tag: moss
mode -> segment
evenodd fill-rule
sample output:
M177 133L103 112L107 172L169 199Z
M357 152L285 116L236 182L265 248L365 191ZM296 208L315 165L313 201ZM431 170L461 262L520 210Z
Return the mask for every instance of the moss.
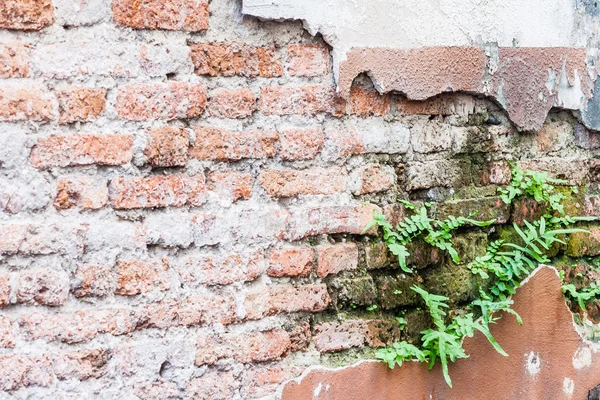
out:
M369 306L375 304L377 297L377 292L373 280L371 276L363 276L365 277L351 278L336 278L331 281L329 285L331 289L333 303L338 307L361 306Z
M419 283L419 278L415 275L406 275L402 273L394 275L382 275L375 278L375 282L378 289L378 302L384 310L410 306L418 304L418 297L416 293L409 288Z

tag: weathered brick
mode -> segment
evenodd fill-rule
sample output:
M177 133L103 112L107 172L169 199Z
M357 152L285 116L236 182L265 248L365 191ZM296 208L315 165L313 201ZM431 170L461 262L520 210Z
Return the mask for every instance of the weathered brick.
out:
M36 255L59 254L78 256L83 252L85 235L87 228L85 225L72 224L59 224L46 223L42 224L17 224L0 226L0 254L7 254Z
M322 278L332 274L336 274L343 271L352 270L356 269L358 266L358 246L354 243L343 243L339 244L321 246L317 247L318 262L317 267L317 275Z
M436 161L416 162L409 162L407 170L407 190L428 189L434 187L459 187L467 185L470 181L470 162L465 160L434 160Z
M310 323L307 321L299 321L298 325L291 329L288 329L290 340L290 352L301 351L307 351L309 347L311 342L312 334L310 328Z
M512 179L511 168L507 161L492 161L485 164L483 171L482 179L482 183L488 185L486 184L506 185L510 183Z
M50 25L54 22L54 8L51 0L5 0L0 5L0 28L6 29L23 30L27 31L34 30L38 30Z
M514 200L511 206L511 215L510 222L521 226L524 225L524 221L533 222L539 220L546 212L547 203L541 202L536 202L534 199L526 197L522 197Z
M238 321L236 299L231 295L205 295L201 296L192 296L183 300L175 301L171 300L158 303L151 304L144 308L140 314L142 323L137 327L152 328L165 328L177 326L193 326L205 324L229 324Z
M24 43L15 41L7 42L0 43L0 78L24 78L30 75L29 63L30 57L30 50L28 45Z
M251 116L256 108L256 97L252 91L248 89L231 90L223 89L217 89L210 94L207 104L207 112L210 116L220 118L245 118Z
M517 164L521 170L543 171L548 173L551 177L568 181L566 185L574 185L581 186L587 177L589 170L588 160L583 159L565 158L543 158L533 160L519 161Z
M185 398L192 399L207 399L222 400L235 398L235 395L241 386L241 382L235 378L232 371L227 371L209 370L202 376L191 379L187 387Z
M352 348L361 348L367 345L373 347L382 347L396 340L399 340L400 334L397 323L383 320L350 320L342 322L324 323L314 328L315 333L314 340L317 350L322 353L346 350Z
M323 131L319 128L313 128L311 129L293 129L283 130L279 132L280 140L280 155L282 159L286 161L307 160L315 158L320 152L323 147L324 141Z
M574 129L574 141L575 145L581 148L591 150L600 148L600 133L595 131L591 131L586 128L581 124L577 124Z
M297 248L288 248L278 249L271 251L269 262L268 275L272 277L305 277L309 276L312 270L315 256L314 251L311 247L299 247Z
M232 358L239 362L244 363L260 362L280 360L289 350L291 345L289 334L285 330L279 329L275 329L269 331L245 333L241 334L199 335L197 345L197 350L195 362L195 366L210 365L214 364L219 360L225 358Z
M164 247L177 247L186 248L190 246L193 241L192 228L192 216L183 210L168 210L165 212L154 212L147 215L144 220L143 228L146 238L147 245L158 245Z
M255 290L247 294L245 300L246 318L252 320L259 319L270 315L274 315L282 313L307 312L315 313L325 310L331 301L326 285L322 284L315 285L304 285L300 286L284 285L269 286Z
M461 216L482 222L493 220L495 224L504 224L508 222L511 214L511 205L505 203L498 197L488 197L490 198L472 199L464 199L447 201L436 205L436 217L440 219L445 219L451 216L457 217Z
M233 202L240 200L247 200L252 196L253 182L252 176L250 173L231 171L213 171L208 174L209 190L214 193L222 200Z
M0 348L14 348L16 344L16 340L15 327L13 326L13 322L10 318L6 317L0 317Z
M283 69L280 61L274 51L274 47L253 47L237 42L229 43L202 43L190 45L191 51L191 56L195 69L195 73L199 75L220 76L271 77L277 77L282 75Z
M113 292L115 285L111 266L105 265L87 265L81 267L76 271L72 285L72 292L77 297L84 297L88 296L99 297L105 296Z
M206 103L206 90L204 85L180 82L170 82L166 83L144 83L130 84L119 88L115 107L120 118L131 121L139 121L159 119L168 120L197 117L203 114Z
M389 253L388 248L386 244L382 242L377 242L375 243L370 243L365 245L364 248L366 266L368 270L372 270L384 268L388 266L392 261L391 253Z
M353 190L354 194L364 194L381 192L388 190L394 186L396 180L393 167L385 166L377 164L368 165L357 170L354 174L354 179L356 182L356 188Z
M244 383L241 389L244 398L253 399L265 398L273 395L276 391L282 382L295 378L301 375L304 369L303 367L293 366L256 366L251 369L247 370L244 379Z
M97 178L82 176L78 177L62 178L57 181L57 191L54 206L58 209L67 209L73 206L84 209L98 209L103 207L107 204L108 198L108 188L106 180Z
M57 306L61 305L67 300L69 291L69 278L66 272L47 268L39 268L20 272L18 288L16 295L17 303L36 303L49 306Z
M437 123L427 120L418 120L411 129L411 145L414 152L426 154L448 150L452 147L458 128L449 126L442 123Z
M170 280L168 270L168 261L164 259L162 260L147 260L141 261L137 260L125 261L119 261L116 268L116 287L115 292L117 295L130 296L156 291L165 291L170 289Z
M3 82L0 85L0 122L16 122L29 120L33 121L48 122L55 118L51 95L45 88L38 84L21 85L14 82L9 83Z
M352 278L334 277L328 284L332 297L332 301L336 308L353 307L360 306L367 307L377 303L377 290L373 278L369 275L365 276L353 277Z
M326 45L312 44L293 44L288 46L288 55L286 64L286 68L290 76L307 77L314 77L328 74L331 67L329 49Z
M586 227L589 233L577 232L570 235L568 240L566 254L571 257L596 256L600 255L600 229L593 227Z
M183 175L171 175L167 176L159 176L128 178L120 177L111 180L109 186L109 195L112 206L117 209L155 208L160 207L181 207L187 205L196 207L202 205L206 200L206 187L204 175L191 176Z
M322 195L338 193L346 190L347 180L347 175L342 169L337 167L323 168L316 167L311 169L301 170L285 169L275 170L271 169L265 170L260 174L259 183L268 194L272 197L280 198L285 197L293 197L299 195Z
M164 128L153 129L149 131L147 138L147 142L144 154L148 159L148 163L155 167L166 167L185 166L188 159L189 139L189 135L186 129L178 127L162 127Z
M55 91L55 95L58 101L59 111L59 123L64 124L79 122L83 122L92 120L103 114L106 108L106 89L100 88L90 88L74 86L70 86Z
M466 116L475 113L475 102L473 96L467 94L457 93L449 93L447 94L442 94L426 100L420 101L409 100L403 96L394 96L393 103L397 112L401 115L443 115L441 116L456 115Z
M265 115L313 115L326 112L330 113L334 113L335 109L335 93L333 88L329 86L310 85L308 86L269 86L261 88L261 93L259 101L259 108Z
M105 135L79 134L71 135L55 135L44 139L40 139L32 149L30 157L32 165L38 168L44 169L52 167L78 166L95 164L106 165L119 165L129 163L132 157L133 138L129 135L119 135L109 134Z
M290 210L287 227L283 236L285 240L299 240L311 236L315 236L323 234L345 233L354 234L362 234L364 229L373 218L373 212L381 212L378 206L370 205L361 205L359 206L339 206L315 208L300 208Z
M354 115L363 117L370 116L384 116L390 112L390 99L389 95L382 95L373 89L367 89L353 86L350 93L348 108L348 113Z
M6 306L10 304L10 297L12 289L10 279L9 273L5 272L0 272L0 307Z
M199 126L194 128L196 135L196 140L189 153L191 157L203 160L237 160L247 158L262 158L273 157L276 153L275 144L279 137L276 132L268 131L233 131L217 128L212 128Z
M565 148L573 141L574 133L574 129L570 122L558 120L560 121L547 121L544 125L535 135L537 146L539 152L553 152L561 150Z
M180 391L176 383L174 382L163 380L150 382L143 382L135 385L134 391L134 395L141 399L146 400L176 399L180 397Z
M327 160L332 161L342 157L346 157L357 154L372 153L395 154L407 153L410 142L410 131L405 126L398 124L390 124L380 119L374 120L363 120L338 123L334 123L328 126L325 131L326 140L323 152L323 157Z
M201 31L208 29L209 23L209 5L207 0L146 0L142 2L131 0L114 0L112 4L113 20L119 25L139 29L157 29L168 30Z
M188 258L177 268L181 281L188 286L194 288L198 288L204 285L210 286L219 285L228 285L237 282L243 282L252 281L256 279L266 271L266 262L262 251L258 251L247 254L230 254L222 256L214 255L195 256Z

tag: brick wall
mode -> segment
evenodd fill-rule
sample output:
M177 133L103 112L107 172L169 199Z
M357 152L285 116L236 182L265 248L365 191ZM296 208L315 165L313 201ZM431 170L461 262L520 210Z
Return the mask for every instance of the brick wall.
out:
M475 208L499 223L521 219L533 209L526 205L507 210L495 196L496 187L511 179L507 160L520 161L523 167L545 169L588 189L569 203L574 212L600 216L600 199L591 195L598 188L600 136L578 125L572 115L553 113L539 133L518 133L493 103L462 94L445 95L423 102L408 101L400 95L379 96L367 79L358 78L347 101L336 97L328 46L304 32L300 23L268 23L241 16L239 0L136 0L7 0L0 4L0 367L0 390L20 398L153 398L250 399L273 395L280 382L300 375L308 365L348 363L398 337L418 334L424 318L408 288L415 283L442 288L438 280L453 277L446 290L457 303L470 297L477 284L463 267L450 264L441 253L415 247L411 262L421 269L413 276L402 275L373 232L360 236L375 210L382 210L396 222L405 214L396 199L435 200L438 213L456 214ZM461 236L465 255L471 243L483 244L487 233L474 229ZM402 333L393 317L404 311L412 327Z

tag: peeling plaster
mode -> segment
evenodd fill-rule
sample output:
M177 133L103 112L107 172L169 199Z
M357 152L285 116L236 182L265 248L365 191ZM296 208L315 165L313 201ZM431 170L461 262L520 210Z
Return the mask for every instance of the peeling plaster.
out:
M504 107L510 119L522 130L540 130L550 108L558 107L579 112L583 123L590 129L600 129L600 99L595 88L600 19L596 4L586 0L494 0L483 2L476 0L373 0L366 2L339 0L243 0L243 12L261 19L276 20L302 20L306 29L313 35L320 33L333 48L334 73L340 95L347 99L353 79L363 72L369 75L380 92L402 91L411 100L423 100L445 92L467 92L491 97Z

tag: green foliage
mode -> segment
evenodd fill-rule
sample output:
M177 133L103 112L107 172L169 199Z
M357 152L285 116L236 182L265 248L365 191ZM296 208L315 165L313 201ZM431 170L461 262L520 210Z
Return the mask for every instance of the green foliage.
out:
M488 291L480 290L480 297L471 303L470 308L480 311L481 317L476 319L472 313L450 317L446 314L448 298L430 293L416 285L410 288L421 296L431 317L434 328L422 331L421 348L405 341L396 343L391 347L378 350L376 357L387 363L392 368L406 360L427 361L431 369L439 360L447 384L452 386L448 370L448 363L468 356L462 347L463 338L473 336L475 331L481 332L501 355L507 355L489 332L489 324L497 322L499 310L514 315L522 325L521 317L511 308L513 303L510 297L523 280L541 263L550 262L548 255L555 243L564 244L564 236L576 232L587 232L586 230L568 227L580 221L596 220L590 217L571 217L566 215L562 202L566 196L556 191L555 185L567 182L550 178L545 172L522 171L513 165L512 182L508 187L499 189L500 198L508 205L516 199L525 196L546 204L546 212L539 220L532 222L525 221L523 227L512 224L520 239L517 244L500 239L488 243L485 255L478 257L468 265L472 272L490 283ZM391 253L397 257L401 269L408 273L412 272L407 263L409 255L407 245L417 238L421 238L430 245L448 252L455 263L460 263L459 256L452 244L452 232L467 224L482 227L490 225L495 221L480 222L464 217L449 217L445 220L430 218L428 211L430 204L426 203L419 207L403 201L405 208L413 213L394 228L382 214L376 214L366 230L377 224L383 231L383 238ZM585 302L600 296L600 284L594 282L590 287L579 289L571 284L563 285L563 292L585 311ZM406 321L402 318L402 328Z

